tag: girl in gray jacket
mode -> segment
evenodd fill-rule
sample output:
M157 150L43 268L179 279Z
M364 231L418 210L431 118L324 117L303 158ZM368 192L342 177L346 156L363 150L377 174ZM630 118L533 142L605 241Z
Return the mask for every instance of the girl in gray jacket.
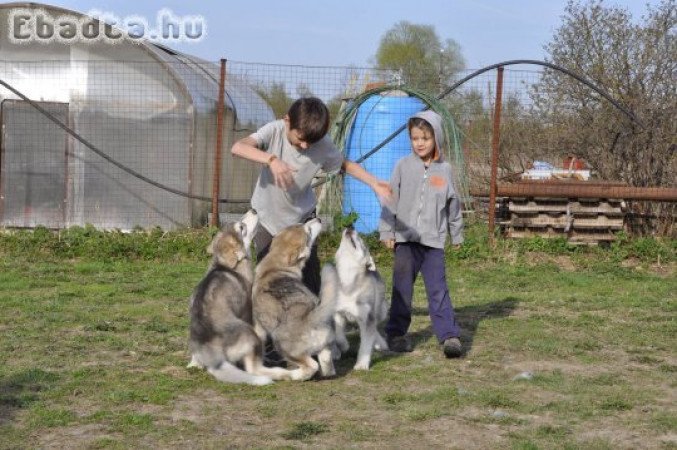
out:
M412 345L406 334L411 322L413 286L418 273L423 275L433 330L446 356L450 358L462 356L459 325L456 320L446 279L444 249L448 233L451 237L452 245L459 247L463 240L462 231L463 225L460 200L454 188L451 165L442 158L444 139L441 116L432 111L424 111L416 114L407 122L413 153L399 160L394 169L390 181L393 192L393 202L383 207L379 229L381 239L387 247L396 250L393 272L393 289L390 313L386 329L390 350L396 352L412 352Z

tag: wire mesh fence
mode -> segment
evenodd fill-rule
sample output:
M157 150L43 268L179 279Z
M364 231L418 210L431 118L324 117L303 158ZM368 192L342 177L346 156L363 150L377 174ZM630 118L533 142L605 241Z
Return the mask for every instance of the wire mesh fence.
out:
M357 67L319 67L226 61L224 106L219 108L220 62L204 61L157 46L102 46L81 54L75 49L56 47L52 53L44 48L4 51L0 66L0 124L0 225L7 227L34 227L40 225L53 228L90 224L103 229L164 228L204 226L215 211L213 199L216 193L219 214L238 214L247 209L261 166L230 155L231 145L268 122L281 119L295 98L312 95L320 98L328 105L333 121L332 137L347 158L358 162L379 178L388 179L396 161L411 151L404 125L412 114L427 107L441 113L447 123L447 156L457 174L457 191L462 195L467 214L483 207L469 193L488 192L497 76L497 70L485 71L442 96L456 81L465 79L473 70L418 80L410 74L405 80L401 72ZM564 168L577 147L564 137L566 133L556 117L539 118L539 99L534 89L548 72L534 66L534 70L505 69L503 79L499 179L510 180L537 162L542 161ZM355 179L327 178L321 173L316 190L322 215L331 217L356 211L361 218L360 231L373 231L381 208L370 189ZM221 159L216 156L219 113L222 120Z
M138 52L125 55L124 49L101 49L101 58L24 61L15 55L0 62L0 79L16 91L0 87L2 142L0 166L1 216L2 226L31 227L42 225L53 228L90 224L104 229L160 226L165 229L206 224L213 192L218 109L219 63L197 60L154 46L154 54ZM355 67L316 67L266 64L227 61L226 71L221 170L219 176L219 211L238 213L247 208L260 166L231 156L231 145L269 121L282 118L293 99L314 94L327 103L334 121L355 98L372 88L385 85L394 87L378 93L366 107L364 120L345 129L343 150L351 160L359 160L385 137L403 125L411 114L427 106L420 99L403 93L410 84L403 84L397 72ZM448 111L458 133L455 143L461 149L463 166L454 168L473 186L487 184L495 74L491 72L470 81L438 102ZM320 185L317 192L326 213L332 215L361 209L360 200L374 194L355 180L340 185L331 195ZM528 86L539 78L539 71L506 71L504 119L528 106ZM386 180L396 160L410 151L405 130L394 142L361 161L369 171ZM422 94L435 98L437 86L428 91L417 87Z

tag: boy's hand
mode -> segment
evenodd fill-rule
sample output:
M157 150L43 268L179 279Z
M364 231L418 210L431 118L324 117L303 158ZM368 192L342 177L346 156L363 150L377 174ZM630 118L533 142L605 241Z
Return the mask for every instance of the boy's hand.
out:
M274 178L276 186L286 191L294 182L293 176L296 170L280 159L276 158L270 163L269 167Z
M388 239L381 242L389 249L394 249L395 244L395 240L393 239Z
M372 187L372 188L378 197L381 203L388 203L392 201L392 195L393 197L392 189L390 185L387 181L377 180L375 184Z

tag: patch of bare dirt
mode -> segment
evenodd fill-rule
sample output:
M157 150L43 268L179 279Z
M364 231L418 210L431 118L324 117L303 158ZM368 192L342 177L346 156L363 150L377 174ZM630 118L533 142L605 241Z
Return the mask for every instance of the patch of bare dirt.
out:
M666 277L674 277L677 273L677 264L673 263L662 263L657 262L649 266L649 271L659 276Z
M170 415L172 421L177 422L185 420L195 423L199 423L203 421L206 413L211 410L217 407L221 404L219 392L210 390L205 390L193 395L188 395L177 398L173 403L173 409Z
M621 421L618 417L612 418L608 418L603 421L596 424L588 422L585 430L578 430L576 433L577 440L583 444L598 440L602 440L610 444L612 448L621 450L658 449L665 448L665 445L669 442L675 443L674 436L669 434L661 436L657 436L655 431L628 427L626 423L632 423L632 419L625 415Z
M505 362L503 367L506 372L515 375L528 371L535 375L542 373L548 374L557 371L561 372L568 375L575 375L594 376L599 374L606 373L613 369L617 366L608 366L597 364L588 364L578 363L572 360L558 361L539 360L535 361L531 360L511 360Z
M575 270L575 266L572 262L570 257L566 255L550 255L546 253L540 252L526 252L524 256L530 265L534 266L546 264L552 264L557 266L564 270L571 271Z
M170 375L175 378L180 379L192 379L193 377L190 370L182 366L170 365L171 366L166 366L160 369L159 372L165 374Z
M555 262L558 267L564 271L569 272L573 272L577 270L577 269L570 256L565 255L559 255L555 257Z
M88 424L84 425L51 429L49 431L38 436L38 443L37 448L48 449L63 449L86 448L91 446L95 441L106 438L115 440L121 438L121 436L107 431L105 426L98 424Z
M621 267L626 268L636 268L640 266L641 262L638 258L630 257L625 259L620 263Z
M621 267L627 268L650 273L662 277L675 277L677 270L677 263L671 262L665 262L657 261L648 265L637 258L631 257L624 260L620 263Z

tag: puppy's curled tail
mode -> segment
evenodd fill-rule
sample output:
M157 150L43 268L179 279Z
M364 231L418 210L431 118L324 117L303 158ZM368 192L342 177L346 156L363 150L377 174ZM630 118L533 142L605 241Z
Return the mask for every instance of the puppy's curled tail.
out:
M325 264L321 273L321 286L319 296L320 301L318 306L312 311L310 319L312 323L317 324L326 323L330 322L336 311L339 285L338 274L335 268L332 264Z

